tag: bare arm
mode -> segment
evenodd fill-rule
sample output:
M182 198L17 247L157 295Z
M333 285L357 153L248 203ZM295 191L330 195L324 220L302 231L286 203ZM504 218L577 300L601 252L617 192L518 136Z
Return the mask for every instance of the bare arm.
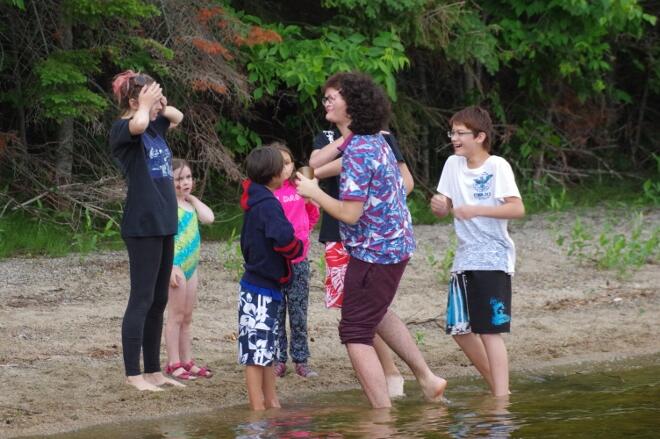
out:
M312 151L310 156L309 165L313 168L320 168L324 165L336 159L340 152L338 148L342 145L345 137L341 136L332 142L324 146L323 148Z
M511 219L522 218L525 213L524 205L521 199L517 197L506 197L503 204L496 206L464 205L453 209L452 212L455 218L460 219L470 219L474 217L479 216L501 219Z
M163 106L163 110L161 111L161 115L167 118L170 122L169 130L175 128L180 124L184 117L183 113L175 107L167 105L167 100L165 96L162 96L161 102Z
M298 177L297 188L298 194L304 197L311 198L323 208L325 212L329 214L338 220L347 224L356 224L363 213L364 201L346 201L338 200L330 196L318 187L318 180L315 179L311 180L306 178L298 172L297 177Z
M406 190L406 194L409 195L413 191L414 187L414 180L412 175L410 171L405 162L398 162L398 166L403 178L404 184Z
M197 214L199 221L203 224L209 224L213 223L214 219L214 215L211 209L203 202L193 195L187 195L186 199L194 208Z
M314 170L314 174L316 178L322 179L339 175L341 173L342 163L342 158L340 157Z

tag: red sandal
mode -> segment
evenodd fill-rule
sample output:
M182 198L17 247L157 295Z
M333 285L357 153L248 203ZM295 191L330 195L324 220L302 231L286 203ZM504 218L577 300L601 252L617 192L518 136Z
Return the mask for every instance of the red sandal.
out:
M213 376L213 372L206 366L202 367L198 367L199 370L195 372L192 371L192 369L195 365L194 360L191 359L188 363L182 363L181 365L191 376L196 377L210 378Z
M188 371L184 365L180 362L176 363L168 364L165 369L165 373L173 378L181 380L193 380L197 378ZM183 369L183 371L177 375L173 373L180 369Z

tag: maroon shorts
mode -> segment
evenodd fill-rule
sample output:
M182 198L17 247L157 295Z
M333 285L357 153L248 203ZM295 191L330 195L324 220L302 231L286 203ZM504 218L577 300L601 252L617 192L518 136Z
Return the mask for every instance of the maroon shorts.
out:
M342 344L355 343L373 345L373 340L377 327L386 313L393 300L402 276L408 261L407 259L395 264L381 264L365 262L351 257L348 265L344 282L344 296L339 327L339 333Z

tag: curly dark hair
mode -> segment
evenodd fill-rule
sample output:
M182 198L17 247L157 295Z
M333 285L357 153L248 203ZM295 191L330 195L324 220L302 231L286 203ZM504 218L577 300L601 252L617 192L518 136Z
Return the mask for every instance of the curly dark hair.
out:
M350 73L338 73L330 77L326 82L323 89L324 93L327 88L333 88L339 91L346 103L346 111L351 120L349 128L354 134L375 134L384 129L389 121L391 108L390 102L383 88L374 82L371 77L362 73L352 72Z

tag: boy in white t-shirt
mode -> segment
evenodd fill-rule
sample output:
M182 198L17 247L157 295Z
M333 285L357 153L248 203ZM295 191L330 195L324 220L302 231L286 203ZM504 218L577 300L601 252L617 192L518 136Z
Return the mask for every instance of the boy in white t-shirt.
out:
M515 247L507 231L507 220L524 217L525 209L511 167L505 159L491 154L492 122L487 110L473 106L464 109L453 115L449 122L452 128L449 134L455 153L447 159L442 172L436 194L431 201L432 211L441 218L452 212L458 243L452 269L452 278L449 285L446 332L451 335L488 383L494 396L505 396L509 394L509 376L507 351L501 334L510 332L511 309L511 283L515 262Z

